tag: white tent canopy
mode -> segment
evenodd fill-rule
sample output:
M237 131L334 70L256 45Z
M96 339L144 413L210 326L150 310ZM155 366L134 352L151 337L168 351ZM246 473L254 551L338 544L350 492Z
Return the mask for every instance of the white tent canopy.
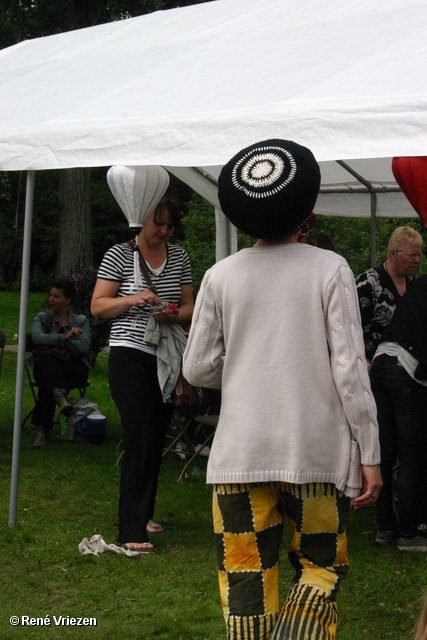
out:
M44 169L117 164L161 164L191 183L216 205L216 193L202 177L196 178L182 168L201 167L215 178L221 165L246 144L272 137L290 138L310 147L322 166L322 193L315 211L335 215L370 215L370 197L358 181L334 161L342 158L378 191L377 215L414 215L414 211L398 191L390 169L392 155L425 155L427 146L425 69L427 61L427 6L424 0L364 0L319 2L315 0L220 0L24 42L0 52L0 170Z
M218 207L215 183L221 166L244 146L268 138L289 138L309 147L321 164L322 186L315 212L338 215L416 215L397 187L391 172L391 157L427 155L427 5L424 0L327 0L218 0L21 43L0 52L0 170L28 170L15 418L10 525L15 524L29 267L30 231L35 170L89 166L158 164L166 167ZM217 207L217 220L223 256L236 248L233 233Z

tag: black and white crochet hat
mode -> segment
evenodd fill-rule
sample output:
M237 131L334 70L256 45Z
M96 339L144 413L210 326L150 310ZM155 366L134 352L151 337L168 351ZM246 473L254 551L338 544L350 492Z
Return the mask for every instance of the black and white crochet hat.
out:
M309 149L291 141L276 139L271 139L249 146L234 156L223 168L220 174L218 184L218 195L222 210L229 220L240 230L256 238L275 240L292 234L301 228L309 219L314 207L320 186L320 170L317 162Z

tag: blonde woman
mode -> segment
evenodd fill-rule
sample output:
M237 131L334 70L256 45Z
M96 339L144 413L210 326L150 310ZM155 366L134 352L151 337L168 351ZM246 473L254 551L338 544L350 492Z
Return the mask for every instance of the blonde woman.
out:
M408 226L402 226L395 230L389 240L387 258L385 262L362 273L356 279L365 345L366 358L370 364L380 341L383 332L392 319L396 306L412 282L423 255L421 250L423 242L422 236L414 229Z

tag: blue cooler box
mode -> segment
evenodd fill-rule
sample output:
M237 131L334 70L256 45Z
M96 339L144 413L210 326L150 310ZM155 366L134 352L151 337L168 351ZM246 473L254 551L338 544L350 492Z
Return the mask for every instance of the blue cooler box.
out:
M107 418L98 412L93 412L86 417L85 422L85 427L83 432L84 438L87 442L96 443L104 443L106 435L106 426Z

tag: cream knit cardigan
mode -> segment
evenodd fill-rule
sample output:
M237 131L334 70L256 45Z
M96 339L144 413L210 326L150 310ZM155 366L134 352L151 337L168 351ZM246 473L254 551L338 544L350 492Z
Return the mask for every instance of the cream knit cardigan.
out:
M221 412L208 464L207 483L235 483L281 481L294 483L331 482L351 498L359 495L362 483L361 464L372 465L381 462L375 402L370 387L354 277L345 259L332 252L301 244L285 244L246 249L217 263L205 275L197 298L190 335L183 359L183 374L192 384L210 388L222 388Z

